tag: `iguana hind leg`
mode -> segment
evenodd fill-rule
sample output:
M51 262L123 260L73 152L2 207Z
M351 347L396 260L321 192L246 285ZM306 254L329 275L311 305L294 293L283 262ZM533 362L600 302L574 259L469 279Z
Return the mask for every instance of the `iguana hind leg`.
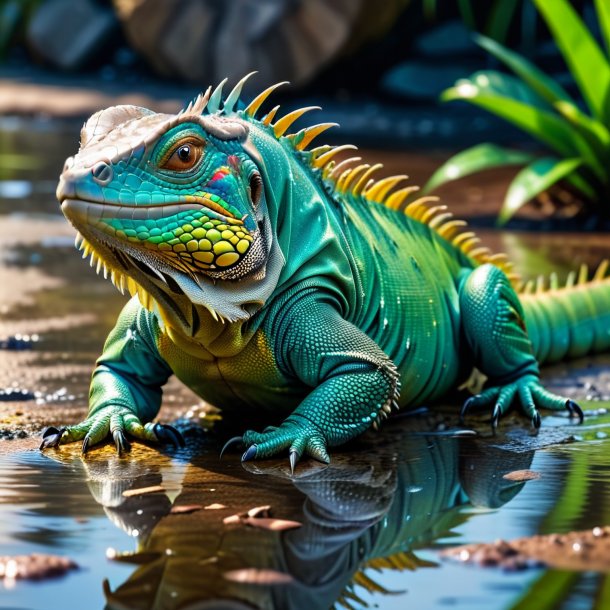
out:
M460 309L463 328L468 347L473 351L475 366L489 378L486 389L480 394L469 399L462 410L462 416L472 407L484 407L493 405L492 418L492 428L496 427L500 418L514 402L518 403L537 429L540 425L539 408L554 410L568 409L570 416L576 414L582 420L582 412L576 404L567 398L556 395L545 389L540 382L538 365L525 326L523 310L517 296L505 274L498 268L490 264L484 264L463 277L460 287Z

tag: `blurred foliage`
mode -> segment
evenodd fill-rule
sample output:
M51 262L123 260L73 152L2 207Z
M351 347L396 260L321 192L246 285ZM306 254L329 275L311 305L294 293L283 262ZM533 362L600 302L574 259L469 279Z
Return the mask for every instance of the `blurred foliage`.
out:
M0 60L4 58L11 44L18 38L22 37L25 26L38 7L42 0L0 0Z
M575 101L561 85L523 57L487 37L478 36L479 44L514 72L515 76L492 70L479 71L448 89L442 95L443 101L462 100L478 106L504 119L532 136L551 150L553 154L540 158L520 153L526 166L516 176L508 189L499 218L499 223L504 223L527 202L546 192L560 182L586 204L588 212L610 217L610 208L605 201L610 193L610 175L607 169L610 159L610 61L610 3L606 0L595 0L598 20L606 48L602 49L568 0L532 0L546 22L580 92L582 100ZM444 183L484 169L516 163L515 152L493 147L493 154L484 146L478 145L453 157L437 170L425 187L427 192Z
M499 42L507 44L511 27L516 21L524 46L531 46L536 38L536 20L535 9L529 0L487 0L483 2L475 0L457 0L457 7L459 15L466 26L474 31L481 33ZM428 20L436 19L443 0L422 0L424 14Z

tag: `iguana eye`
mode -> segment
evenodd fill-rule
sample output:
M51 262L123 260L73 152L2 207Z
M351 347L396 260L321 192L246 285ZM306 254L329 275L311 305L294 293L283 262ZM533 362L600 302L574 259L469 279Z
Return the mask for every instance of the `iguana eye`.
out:
M192 140L178 143L169 154L164 162L161 163L160 168L175 171L186 171L192 169L198 162L201 158L203 151L203 147L202 143Z

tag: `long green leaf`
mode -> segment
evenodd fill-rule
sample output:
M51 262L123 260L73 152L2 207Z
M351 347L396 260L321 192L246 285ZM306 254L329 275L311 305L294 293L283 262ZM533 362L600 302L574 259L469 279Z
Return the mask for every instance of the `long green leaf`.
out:
M610 54L610 3L606 0L595 0L595 4L597 12L600 29L604 38L607 54Z
M492 144L485 143L473 147L459 153L452 157L435 171L424 187L422 192L426 193L435 189L440 185L486 169L510 165L523 165L532 161L533 155L521 152L507 150Z
M602 196L596 190L593 185L588 181L578 172L575 172L565 177L565 181L575 188L586 198L592 201L600 201Z
M553 79L547 75L522 56L506 48L494 40L486 37L478 35L475 39L478 44L505 64L539 95L551 104L561 101L572 104L575 104L568 93Z
M526 203L572 172L582 164L582 160L577 158L560 160L553 158L546 157L536 160L519 172L510 185L501 211L498 220L500 224L505 223L519 209Z
M555 570L548 570L539 578L531 584L517 602L510 606L510 610L556 610L566 598L582 576L579 572L574 572Z
M582 20L567 0L533 0L545 20L593 115L602 121L607 121L610 116L609 96L610 92L610 66L606 57Z
M567 157L579 154L578 148L574 143L575 138L581 138L568 124L554 113L537 107L527 103L497 94L491 87L481 87L481 77L479 73L476 84L471 79L460 81L455 86L444 91L440 98L444 101L453 100L464 100L479 106L515 125L549 146L562 156Z
M560 101L554 104L559 113L569 121L587 143L587 147L579 147L584 161L595 173L602 184L610 181L608 170L610 163L610 133L605 125L587 115L574 105Z
M499 41L506 41L508 31L519 5L519 0L503 0L494 2L491 7L489 17L486 24L485 31L490 38Z

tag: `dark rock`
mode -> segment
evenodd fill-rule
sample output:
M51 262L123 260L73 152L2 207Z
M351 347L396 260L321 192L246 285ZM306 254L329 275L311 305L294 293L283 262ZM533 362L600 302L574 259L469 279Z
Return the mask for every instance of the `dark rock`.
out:
M446 22L420 35L415 42L415 48L418 53L426 57L434 58L459 57L474 57L478 56L483 57L484 53L478 45L473 41L473 32L465 26L463 22L458 20Z
M385 91L394 95L414 100L423 101L437 102L442 91L454 84L456 80L467 77L480 66L473 64L469 65L463 62L449 63L435 63L418 60L411 60L400 64L384 75L381 85Z
M42 4L29 23L27 31L27 44L34 53L46 61L62 69L71 70L83 67L93 58L103 53L107 44L118 28L118 23L114 14L111 10L88 0L81 0L77 3L70 0L52 0Z

